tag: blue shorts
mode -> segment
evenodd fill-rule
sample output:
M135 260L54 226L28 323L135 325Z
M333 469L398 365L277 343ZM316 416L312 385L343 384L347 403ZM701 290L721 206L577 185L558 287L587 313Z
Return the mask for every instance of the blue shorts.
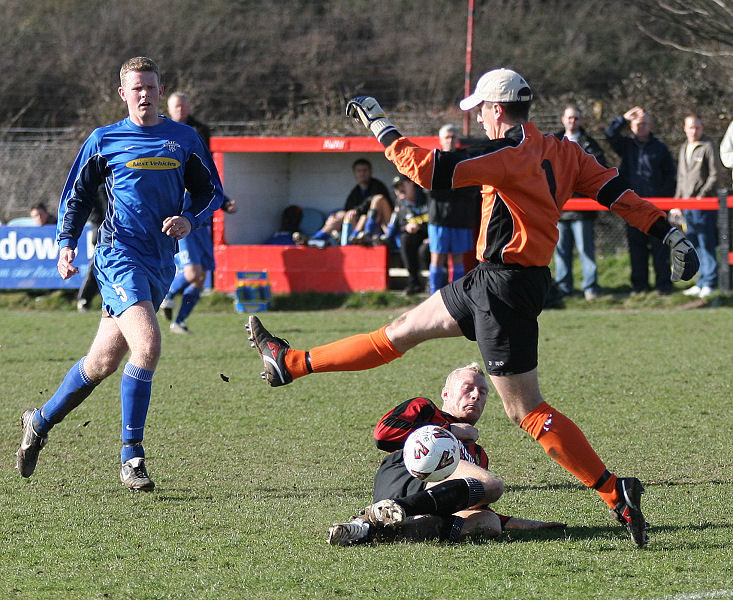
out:
M428 224L428 234L430 251L434 253L445 254L463 254L472 250L474 246L472 230L467 228L456 228Z
M102 311L108 315L118 317L129 307L139 302L147 300L151 301L156 312L169 288L175 273L175 267L172 260L169 267L152 269L145 266L140 258L133 255L128 251L123 252L109 247L97 247L94 260L94 270L102 299Z
M176 266L180 269L187 265L200 264L205 271L214 271L215 265L213 251L213 241L211 235L211 229L207 226L202 226L189 234L178 242L179 250L175 258L176 262Z

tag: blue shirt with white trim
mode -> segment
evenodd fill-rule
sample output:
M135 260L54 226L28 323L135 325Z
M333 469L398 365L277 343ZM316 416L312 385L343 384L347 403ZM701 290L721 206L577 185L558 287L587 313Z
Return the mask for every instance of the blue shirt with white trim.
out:
M59 205L57 240L60 247L75 247L94 204L98 186L104 182L109 200L108 209L99 231L98 246L112 248L137 257L149 268L170 267L176 248L176 240L162 233L162 223L169 216L182 215L187 217L194 229L208 222L215 210L221 206L224 196L219 176L210 153L194 129L166 118L156 125L141 127L126 118L116 123L95 129L84 143L69 174ZM188 196L184 206L184 193Z

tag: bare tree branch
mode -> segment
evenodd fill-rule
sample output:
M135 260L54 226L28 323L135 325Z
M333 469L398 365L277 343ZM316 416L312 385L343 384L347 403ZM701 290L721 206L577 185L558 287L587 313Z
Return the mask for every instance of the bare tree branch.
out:
M733 57L733 5L723 0L636 0L635 4L649 20L637 25L642 32L659 43L679 50L710 57Z
M678 43L658 36L649 30L642 24L638 24L638 27L642 32L655 41L665 46L671 47L684 52L687 52L710 57L726 57L733 56L733 50L729 51L725 50L715 51L710 51L692 47L684 46Z

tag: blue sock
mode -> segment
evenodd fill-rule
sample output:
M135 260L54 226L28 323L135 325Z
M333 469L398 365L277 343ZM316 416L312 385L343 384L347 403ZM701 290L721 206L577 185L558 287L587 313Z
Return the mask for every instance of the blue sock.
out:
M431 294L437 291L442 288L444 283L445 277L445 270L443 267L435 265L430 265L429 270L429 278L430 292Z
M197 302L199 301L201 293L201 289L191 284L183 292L181 305L178 314L176 318L176 322L183 322L190 314L193 310Z
M376 219L372 218L368 218L365 223L364 228L365 233L369 235L373 235L377 233L379 227Z
M153 372L136 366L129 362L125 365L121 383L121 394L122 424L121 437L123 444L120 458L123 463L135 457L144 458L144 450L142 446L142 442L144 435L144 427L151 396Z
M465 275L465 266L463 262L459 263L453 263L453 270L452 281L456 281Z
M189 283L186 279L183 271L178 271L175 276L170 286L168 293L166 294L166 298L171 299L187 287Z
M40 435L46 435L53 426L62 421L64 417L90 395L98 383L90 380L83 368L83 362L86 357L82 357L67 373L59 387L53 395L44 405L40 411L36 411L33 423L34 430Z
M330 236L327 232L320 230L314 234L311 238L311 239L318 240L327 240L331 237Z

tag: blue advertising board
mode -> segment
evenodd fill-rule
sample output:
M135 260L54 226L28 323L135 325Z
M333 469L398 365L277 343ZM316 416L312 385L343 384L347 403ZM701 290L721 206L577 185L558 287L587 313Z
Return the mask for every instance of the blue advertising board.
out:
M95 251L91 240L93 229L87 225L79 239L75 264L81 273L63 281L56 268L59 248L55 241L56 229L55 224L31 227L0 226L0 289L79 289L89 266L89 262Z

